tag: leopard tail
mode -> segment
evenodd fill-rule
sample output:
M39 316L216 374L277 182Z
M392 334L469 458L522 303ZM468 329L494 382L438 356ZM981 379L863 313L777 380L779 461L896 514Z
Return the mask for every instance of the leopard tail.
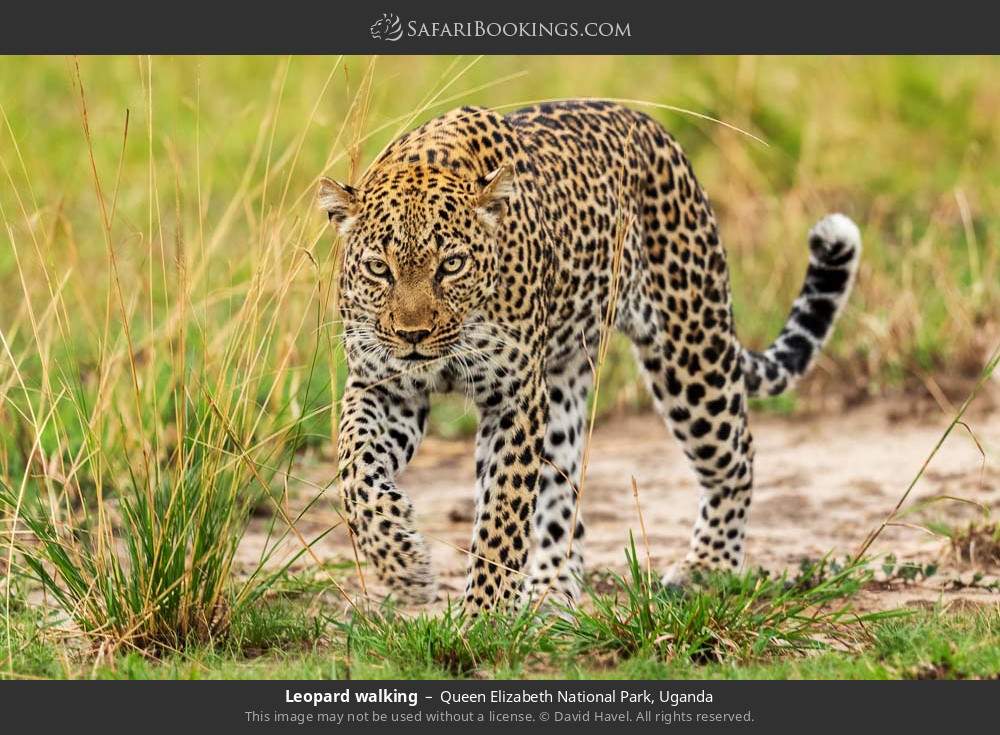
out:
M810 259L803 286L778 337L762 352L744 349L741 356L743 372L749 394L754 397L777 395L789 389L810 369L823 346L833 331L833 327L849 296L859 264L862 248L859 228L843 214L831 214L819 221L809 233Z

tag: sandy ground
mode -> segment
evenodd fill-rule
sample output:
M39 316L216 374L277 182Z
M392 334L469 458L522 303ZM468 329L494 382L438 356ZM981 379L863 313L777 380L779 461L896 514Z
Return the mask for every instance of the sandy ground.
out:
M837 559L856 551L868 533L885 519L940 438L950 419L932 403L875 402L837 414L785 417L757 414L751 419L756 445L756 483L748 541L748 564L776 571L796 567L803 558L817 558L831 551ZM654 414L606 419L595 428L582 502L587 531L585 550L588 570L621 569L630 528L642 549L636 505L631 490L631 477L636 478L653 564L661 570L684 554L696 507L698 486L678 446ZM442 595L461 596L473 505L473 465L471 440L451 441L428 438L399 483L415 501L419 526L429 540ZM940 570L929 579L912 583L873 584L862 596L861 606L882 608L947 601L961 604L1000 604L1000 593L979 583L968 587L976 570L986 573L985 583L995 580L1000 568L977 568L958 562L943 539L910 526L887 527L870 550L876 554L893 553L898 561L937 562ZM992 510L1000 506L1000 409L996 401L984 396L965 418L986 455L985 461L970 433L960 425L951 433L911 494L907 505L943 495L965 498ZM301 461L290 487L290 508L301 507L333 476L332 464L314 458ZM963 525L983 512L970 505L946 500L902 519L907 523L943 522ZM333 489L296 524L304 537L311 539L338 520ZM324 562L353 559L349 538L341 525L313 547L317 558ZM257 518L245 539L239 556L246 563L256 558L266 540L267 518ZM316 562L307 556L296 565L307 568ZM378 595L379 587L369 578L368 591ZM348 588L359 589L354 574Z

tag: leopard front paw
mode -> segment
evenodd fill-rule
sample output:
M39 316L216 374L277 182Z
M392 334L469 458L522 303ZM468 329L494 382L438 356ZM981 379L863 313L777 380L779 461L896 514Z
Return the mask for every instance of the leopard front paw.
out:
M688 589L697 584L703 576L714 571L711 567L697 560L690 560L686 559L672 565L660 579L661 584L666 587L677 589Z
M542 611L568 610L574 607L580 596L580 583L576 575L561 574L556 577L535 574L528 578L523 587L522 594L522 603L526 606Z
M684 588L688 586L690 582L692 570L689 564L685 562L679 562L670 566L666 572L660 577L660 582L664 587L679 588Z
M522 583L512 573L503 573L494 576L478 571L473 571L466 585L464 610L467 616L472 619L483 613L493 610L517 610L520 606L523 599L522 590Z
M706 560L687 558L670 567L660 579L662 585L677 589L687 589L702 583L707 575L721 573L734 572L738 568L728 561L717 563L712 563Z
M391 585L392 595L401 602L408 605L418 605L430 603L437 599L437 583L432 574L425 577L405 577L395 580Z
M430 554L422 537L415 532L408 532L395 539L393 546L376 549L374 556L374 565L382 582L389 588L391 598L404 604L424 604L434 601L437 596L437 582L431 567ZM372 554L366 554L371 561Z

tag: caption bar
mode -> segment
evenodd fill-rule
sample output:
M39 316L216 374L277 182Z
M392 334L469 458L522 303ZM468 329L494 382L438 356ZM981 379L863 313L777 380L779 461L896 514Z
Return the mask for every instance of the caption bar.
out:
M365 682L294 685L275 692L277 701L263 702L239 714L242 723L252 726L328 726L378 724L441 726L501 726L520 723L571 726L579 723L644 725L652 727L679 724L700 725L751 725L755 722L753 710L745 696L724 697L699 685L611 683L481 682L417 682L386 686Z

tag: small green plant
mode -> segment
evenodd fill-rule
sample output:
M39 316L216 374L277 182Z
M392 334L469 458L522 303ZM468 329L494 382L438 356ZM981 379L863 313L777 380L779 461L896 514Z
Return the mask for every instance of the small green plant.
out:
M312 564L300 570L293 572L289 572L275 579L268 589L266 594L267 598L288 599L317 597L327 592L338 591L337 576L356 572L357 562L350 560L328 561L321 564Z
M936 575L938 570L938 565L932 561L924 564L911 561L899 562L894 554L890 553L884 556L880 565L886 581L898 580L909 583L928 579Z
M8 673L21 673L32 676L58 676L60 672L59 659L60 652L48 642L47 632L57 623L57 616L50 610L48 611L24 604L23 598L12 598L9 612L0 624L0 680Z
M750 398L749 403L751 409L763 412L772 413L782 415L789 415L794 414L798 406L798 400L794 391L776 396L770 396L758 398Z

